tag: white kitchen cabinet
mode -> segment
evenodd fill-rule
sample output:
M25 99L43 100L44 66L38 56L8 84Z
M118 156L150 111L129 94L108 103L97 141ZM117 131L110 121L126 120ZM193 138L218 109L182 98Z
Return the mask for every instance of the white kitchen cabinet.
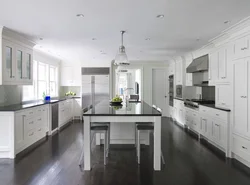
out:
M200 133L205 136L208 137L209 137L209 125L210 127L209 122L209 117L205 115L201 115L200 118Z
M244 36L239 38L235 40L234 44L233 57L234 59L238 59L250 56L250 35L246 35L248 36Z
M244 163L246 160L250 165L250 140L240 137L239 135L233 134L232 137L232 152L237 155L243 159L244 159Z
M1 39L2 43L2 49L0 52L2 52L2 57L0 60L1 70L0 81L0 85L32 85L33 81L33 70L32 66L33 62L33 49L34 43L29 42L25 39L19 40L14 37L13 38L9 35L17 35L12 33L11 34L7 31L3 30L3 34Z
M226 148L227 140L227 128L224 126L228 123L222 121L222 120L217 119L213 118L211 118L210 127L211 125L210 136L211 140L213 141L221 147L224 148Z
M248 109L248 108L250 104L249 93L249 88L250 82L249 78L250 70L250 58L245 58L247 59L241 59L234 61L233 70L234 68L233 76L234 74L234 88L233 86L234 92L234 99L233 97L234 102L233 109L234 109L233 116L233 132L242 136L250 138L250 125L248 116L250 112L249 113L250 109Z
M69 121L73 118L73 114L71 113L73 113L72 108L73 110L73 99L67 99L67 100L59 102L59 127L61 127L65 125Z
M212 52L209 55L209 70L208 74L209 84L212 85L220 84L225 83L230 83L230 73L231 73L230 69L230 64L231 64L233 48L231 44L227 44L219 48L217 48Z
M186 67L184 70L186 75L186 86L192 86L193 84L193 74L191 73L187 73L186 70L187 67L191 64L193 59L191 57L187 57L189 58L186 58Z
M183 64L181 59L180 59L176 61L175 68L176 85L183 85Z
M24 124L25 116L26 116L25 111L22 111L15 114L15 135L14 133L15 137L15 147L16 153L19 153L25 145L25 137L24 126L25 122Z
M169 64L169 75L174 75L175 71L175 63L173 62Z
M218 69L218 52L215 51L215 52L210 53L209 56L209 68L208 77L209 83L210 85L214 85L218 80L219 76Z
M15 141L14 148L14 153L15 155L44 137L45 137L47 132L49 131L49 126L48 128L49 123L48 118L49 109L49 105L42 105L44 106L40 106L32 108L22 110L14 113L14 143Z
M174 112L175 110L174 118L179 124L184 125L185 125L185 111L184 102L182 100L174 99Z
M231 86L228 84L217 84L216 87L215 92L216 96L215 100L216 106L217 107L228 109L232 108L231 107Z
M73 117L75 118L76 117L80 117L78 118L82 119L82 111L81 106L82 102L81 104L81 98L74 98L73 101Z
M61 66L60 68L61 82L61 86L81 86L81 67L79 66Z

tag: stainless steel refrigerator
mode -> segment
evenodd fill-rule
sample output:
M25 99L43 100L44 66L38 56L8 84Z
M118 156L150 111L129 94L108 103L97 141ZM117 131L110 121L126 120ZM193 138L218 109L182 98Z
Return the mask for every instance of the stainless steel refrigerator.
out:
M95 105L99 104L100 105L109 105L110 93L110 68L82 68L82 108L84 112L88 110Z

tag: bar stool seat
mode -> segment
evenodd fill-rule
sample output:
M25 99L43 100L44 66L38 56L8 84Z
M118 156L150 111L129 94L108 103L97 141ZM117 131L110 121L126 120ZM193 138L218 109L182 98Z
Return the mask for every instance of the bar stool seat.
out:
M91 145L93 141L96 134L104 134L104 165L106 165L106 158L108 157L110 141L110 123L108 122L98 123L92 122L91 125L90 129L91 133ZM79 162L79 166L83 165L82 164L83 157L84 153L84 147L83 147Z

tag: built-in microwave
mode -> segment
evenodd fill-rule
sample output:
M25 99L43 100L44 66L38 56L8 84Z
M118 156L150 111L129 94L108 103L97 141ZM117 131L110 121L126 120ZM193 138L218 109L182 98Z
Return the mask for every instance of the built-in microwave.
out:
M176 97L178 98L182 98L182 85L176 85Z

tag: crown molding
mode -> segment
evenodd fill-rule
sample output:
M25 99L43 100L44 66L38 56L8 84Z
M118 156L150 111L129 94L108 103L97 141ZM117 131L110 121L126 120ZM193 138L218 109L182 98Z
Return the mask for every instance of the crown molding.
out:
M6 27L3 27L2 30L2 34L3 38L5 38L6 39L17 43L23 45L23 44L31 48L33 48L36 44L35 42L29 39L17 32L10 29Z

